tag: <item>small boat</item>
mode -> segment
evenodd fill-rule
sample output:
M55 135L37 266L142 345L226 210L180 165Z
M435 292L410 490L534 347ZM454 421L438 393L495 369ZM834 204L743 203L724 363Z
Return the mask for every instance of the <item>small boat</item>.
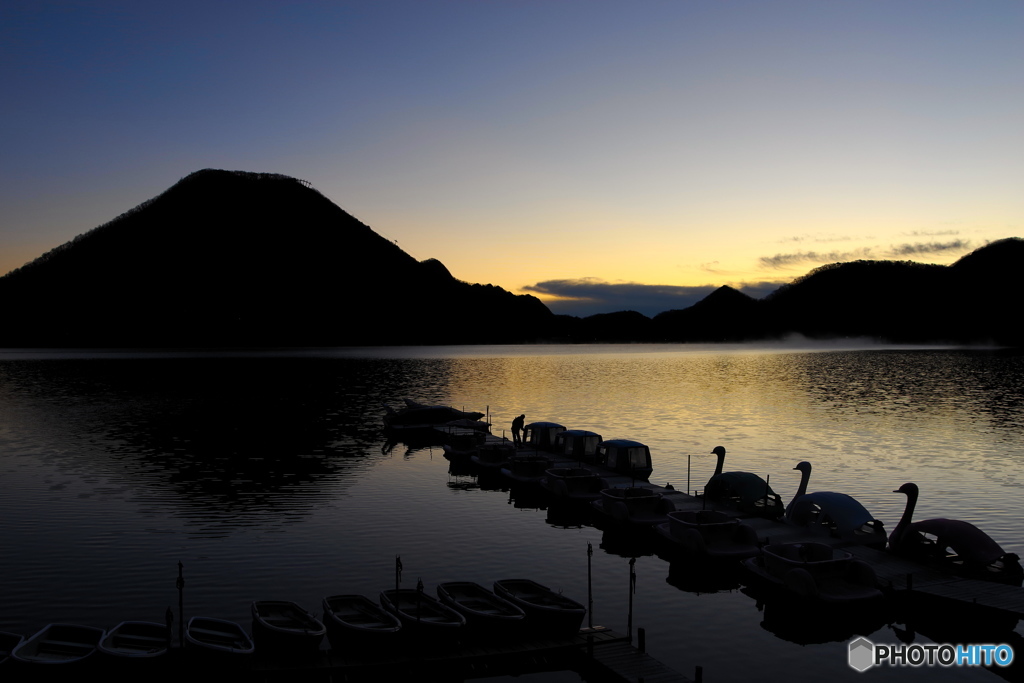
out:
M197 616L191 618L188 622L185 633L186 645L198 653L214 655L234 655L243 656L253 654L255 647L253 641L247 632L238 624L231 621L208 617Z
M516 454L516 449L513 443L509 441L505 441L494 444L486 444L476 449L475 453L470 455L470 460L480 468L492 470L496 471L505 466Z
M441 602L457 611L465 617L470 634L478 638L505 637L522 634L522 629L525 622L525 614L522 609L508 601L495 595L492 591L475 582L446 582L438 585L437 592Z
M795 598L804 602L821 603L837 606L860 607L880 602L884 594L877 588L877 580L874 570L866 563L856 559L849 552L816 542L800 542L766 545L761 555L743 560L744 567L755 577L770 587L780 589Z
M895 492L907 494L907 504L900 520L889 536L889 547L892 552L926 561L964 577L1020 586L1024 577L1024 571L1016 554L1005 552L998 543L977 527L965 521L941 518L913 522L912 518L919 495L918 485L906 482Z
M50 624L15 647L11 654L13 659L20 662L40 664L70 664L80 662L94 654L105 633L103 629L79 625L61 624Z
M786 509L784 521L790 524L817 531L821 534L847 542L884 549L887 541L887 537L882 523L874 518L857 500L846 494L831 492L820 492L806 493L812 465L805 461L800 463L793 469L801 471L801 480L797 493Z
M469 411L461 411L454 408L442 405L427 405L404 399L406 406L397 411L384 403L386 413L383 419L386 428L399 429L424 429L446 424L453 421L460 420L477 421L484 417L485 413Z
M551 458L545 455L521 453L511 458L500 470L505 477L519 483L526 484L537 484L544 478L547 470L554 464Z
M583 430L566 430L556 434L556 444L555 451L569 458L575 459L580 463L595 463L598 453L598 446L602 443L603 439L601 435L594 432Z
M346 649L354 651L362 649L373 649L393 644L400 632L402 625L398 617L363 595L353 594L343 594L323 598L323 619L331 645L334 649Z
M669 521L667 515L658 508L662 498L660 493L651 489L636 486L630 487L603 489L599 492L601 497L591 503L595 510L614 520L642 526L651 526Z
M291 654L315 653L327 632L325 625L297 604L289 601L255 601L250 605L253 621L253 639L260 648L261 652L272 651Z
M423 645L456 645L461 637L466 621L461 614L419 589L390 589L380 593L380 603L384 609L396 616L402 624L402 633Z
M658 525L656 529L659 534L676 544L687 553L696 557L719 560L736 561L755 556L760 552L757 533L753 528L721 511L709 510L697 511L673 511L666 514L670 521Z
M587 609L577 602L529 579L506 579L494 582L494 593L517 606L525 613L529 629L546 635L567 636L577 634Z
M0 632L0 665L8 661L12 652L17 646L23 642L24 638L22 635L8 632Z
M558 440L557 438L559 434L566 431L565 426L551 422L545 422L541 421L528 424L524 427L523 436L523 440L524 448L528 448L543 451L552 452L557 449Z
M629 477L636 481L647 482L653 471L652 462L649 447L639 442L626 439L614 439L598 443L595 462L618 475Z
M756 474L749 472L723 472L724 460L726 452L723 446L717 446L712 451L718 458L715 472L705 486L704 495L707 500L735 509L745 514L774 518L784 515L784 508L780 496L774 492L766 481Z
M600 492L603 487L601 475L594 471L585 467L559 467L546 469L544 477L540 479L540 486L553 495L564 499L585 502L600 498Z
M124 621L106 633L105 637L99 642L99 650L103 654L126 659L149 659L166 655L169 650L171 638L171 633L167 625L154 622L138 621Z

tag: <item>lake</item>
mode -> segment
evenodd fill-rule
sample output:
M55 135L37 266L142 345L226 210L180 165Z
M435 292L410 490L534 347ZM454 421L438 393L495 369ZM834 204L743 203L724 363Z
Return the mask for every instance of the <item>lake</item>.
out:
M452 474L440 448L388 442L381 430L382 404L401 405L403 398L488 412L499 436L517 415L644 442L652 449L655 483L698 489L715 469L714 446L727 448L726 468L758 472L788 502L799 484L798 462L812 462L810 489L851 493L892 530L907 500L892 490L911 480L922 489L916 517L962 518L983 528L1007 550L1023 555L1024 355L989 349L669 345L388 348L217 352L90 352L0 351L0 580L5 596L0 629L28 634L51 622L78 622L108 628L125 619L161 620L168 605L177 609L177 562L184 563L186 617L200 614L248 622L252 599L291 599L318 613L324 595L355 592L373 596L394 585L395 556L401 555L406 588L421 578L430 593L441 581L530 577L586 603L587 546L593 544L594 622L625 632L629 599L629 557L637 556L633 624L646 629L648 652L688 677L701 665L707 680L784 679L831 680L999 680L983 669L876 669L860 675L847 666L847 638L825 642L778 628L750 595L731 584L697 591L644 539L598 529L582 514L549 509L541 498L520 496L468 474ZM881 624L866 637L877 643L898 643L893 626ZM536 680L580 680L573 674L553 674Z

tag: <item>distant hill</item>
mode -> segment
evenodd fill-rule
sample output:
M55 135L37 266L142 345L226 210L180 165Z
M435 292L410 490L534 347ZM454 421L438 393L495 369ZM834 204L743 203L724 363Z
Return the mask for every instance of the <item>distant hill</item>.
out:
M298 179L276 174L205 170L189 175L163 193L0 278L0 345L14 346L206 347L510 342L526 340L553 317L536 297L512 294L500 288L457 281L437 260L419 262Z

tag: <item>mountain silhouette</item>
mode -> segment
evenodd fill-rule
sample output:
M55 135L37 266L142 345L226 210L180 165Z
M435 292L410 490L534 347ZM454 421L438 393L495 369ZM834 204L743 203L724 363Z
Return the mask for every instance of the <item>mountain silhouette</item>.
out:
M1024 344L1024 334L1017 323L1021 290L1017 274L1024 265L1024 239L1010 238L988 244L947 267L900 261L858 261L821 266L758 301L726 285L687 309L667 311L650 318L631 310L580 318L554 314L535 296L514 294L493 285L471 284L458 280L436 259L418 261L302 181L285 175L207 169L190 174L163 193L0 278L0 347L236 347L555 342L729 342L782 338L794 333L817 339L869 337L880 341Z
M553 315L536 297L514 295L500 288L457 281L439 261L419 262L303 182L283 175L206 169L191 174L155 198L49 252L0 279L0 295L5 311L0 328L0 342L7 346L104 346L139 347L308 346L368 344L517 342L517 329L536 329Z

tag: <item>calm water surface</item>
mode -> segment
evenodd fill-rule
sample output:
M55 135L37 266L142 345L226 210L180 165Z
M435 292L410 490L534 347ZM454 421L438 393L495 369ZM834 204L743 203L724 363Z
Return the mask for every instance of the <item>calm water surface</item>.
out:
M587 543L594 545L594 623L626 631L630 557L637 556L634 625L646 628L649 652L688 676L700 664L709 680L746 680L754 674L781 681L799 670L807 679L863 680L845 664L850 632L788 631L734 582L697 586L647 540L595 528L585 514L557 509L469 474L452 474L440 448L388 442L380 431L381 403L400 404L402 397L489 412L499 435L517 414L649 444L655 461L654 482L699 488L714 469L713 446L727 447L727 468L760 472L787 501L800 481L793 467L804 459L814 464L810 490L838 490L855 496L891 530L906 499L892 490L909 480L922 488L918 517L959 517L982 527L1009 551L1024 555L1020 486L1024 461L1024 356L991 350L908 349L792 350L771 347L639 346L464 347L193 354L0 352L0 580L5 596L0 629L29 633L52 621L82 622L108 628L125 619L162 620L165 607L177 604L177 561L185 563L185 615L204 614L247 622L252 599L289 599L317 611L323 595L346 592L376 593L394 585L394 557L402 555L405 587L421 579L430 591L440 581L530 577L586 601ZM875 680L999 680L986 670L871 670ZM896 643L893 627L880 623L864 633L876 643Z

